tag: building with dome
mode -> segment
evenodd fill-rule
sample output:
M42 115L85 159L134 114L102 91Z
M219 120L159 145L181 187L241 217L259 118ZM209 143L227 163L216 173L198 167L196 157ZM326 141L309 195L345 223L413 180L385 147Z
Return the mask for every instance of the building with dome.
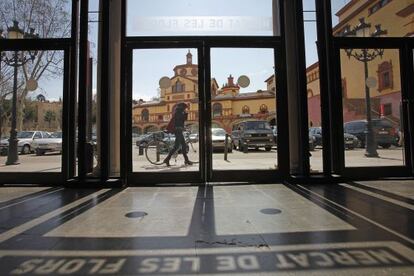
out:
M175 105L180 102L186 102L189 107L189 114L187 125L198 129L199 114L198 105L199 100L198 81L198 65L192 63L192 55L190 51L186 54L186 64L177 65L173 69L174 74L170 79L170 85L166 88L160 88L160 98L154 101L148 101L140 100L134 103L133 108L133 132L141 134L161 130L165 128L169 121ZM275 124L276 104L275 98L276 92L271 78L262 81L267 83L266 90L262 90L240 93L240 86L235 82L234 77L230 74L227 79L227 82L220 88L214 76L211 81L212 113L212 127L220 127L230 132L234 124L244 120L257 119L269 121L273 125Z

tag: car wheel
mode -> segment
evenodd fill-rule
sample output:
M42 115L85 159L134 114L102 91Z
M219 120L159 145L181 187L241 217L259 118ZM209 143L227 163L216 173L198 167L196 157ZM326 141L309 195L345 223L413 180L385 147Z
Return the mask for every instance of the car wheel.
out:
M35 151L37 156L45 155L44 154L45 152L41 150L37 149Z
M22 148L21 153L24 154L30 154L31 152L30 146L28 145L24 145Z
M268 147L265 147L266 152L267 151L271 151L272 148L270 146L266 146Z
M381 147L385 149L386 149L390 148L391 144L381 144Z

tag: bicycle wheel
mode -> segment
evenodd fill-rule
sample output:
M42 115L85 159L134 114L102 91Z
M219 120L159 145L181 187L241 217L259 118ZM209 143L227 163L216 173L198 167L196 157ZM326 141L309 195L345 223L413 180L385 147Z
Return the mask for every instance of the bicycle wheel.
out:
M187 145L187 153L189 160L193 163L199 163L199 151L197 147L191 142L188 142Z
M169 145L163 141L152 141L147 144L147 145L145 149L145 155L148 161L153 164L157 165L161 165L168 154L170 149Z

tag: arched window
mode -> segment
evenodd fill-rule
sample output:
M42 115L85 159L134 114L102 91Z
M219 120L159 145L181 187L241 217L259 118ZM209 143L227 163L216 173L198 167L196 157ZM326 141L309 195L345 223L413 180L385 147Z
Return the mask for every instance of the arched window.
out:
M141 113L141 117L142 121L149 121L149 113L148 109L143 109Z
M185 91L185 84L184 84L179 80L178 79L172 88L172 92L178 92L176 93L183 92Z
M250 108L246 105L245 104L242 108L242 114L250 114Z
M392 63L387 61L385 61L379 65L377 73L378 73L378 90L381 91L389 88L393 88L393 76Z
M267 105L263 104L260 106L260 113L268 113L268 109Z
M212 109L213 113L213 117L222 116L222 105L219 103L214 103Z

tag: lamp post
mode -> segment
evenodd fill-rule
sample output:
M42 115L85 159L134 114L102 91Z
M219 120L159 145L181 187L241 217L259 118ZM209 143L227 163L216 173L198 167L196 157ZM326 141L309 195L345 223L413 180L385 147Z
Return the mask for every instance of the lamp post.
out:
M368 71L368 63L373 60L379 56L382 57L385 49L345 49L347 55L349 59L352 57L359 61L364 63L365 90L366 110L367 123L366 144L366 148L365 157L379 157L377 150L377 143L372 123L371 108L370 88L367 84L367 80L369 76ZM349 27L343 34L344 36L361 37L367 37L368 34L370 37L379 37L384 35L388 32L381 30L381 24L375 25L375 29L374 33L369 35L369 30L371 26L371 24L365 22L364 18L360 18L359 23L352 31Z
M1 60L7 65L13 67L14 72L13 79L12 107L12 115L10 135L9 141L8 152L8 156L6 161L6 165L14 165L19 164L18 155L17 125L17 100L18 78L17 79L18 72L18 68L26 64L29 60L34 61L38 51L30 51L27 57L22 50L21 52L15 50L11 55L7 55L5 51L1 53ZM9 39L36 38L39 36L35 34L33 28L30 29L30 33L26 33L21 29L19 28L19 24L17 20L13 21L13 26L7 28L7 35ZM0 35L4 39L3 34Z

